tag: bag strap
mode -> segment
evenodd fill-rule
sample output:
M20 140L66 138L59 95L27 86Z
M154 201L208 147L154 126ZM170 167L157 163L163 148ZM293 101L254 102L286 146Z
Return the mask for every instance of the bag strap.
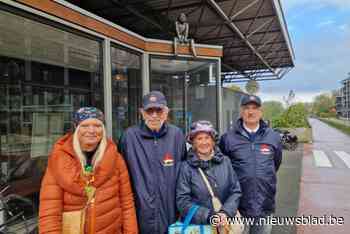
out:
M213 197L211 198L215 197L214 193L210 184L206 176L201 168L198 168L199 171L203 180L204 181L209 192L211 197Z
M192 205L187 214L183 223L183 228L182 226L181 234L184 234L186 229L189 225L193 217L199 208L199 206L197 205Z
M215 195L209 181L207 177L201 168L198 168L203 180L205 180L204 181L209 192L211 197L212 205L214 209L215 212L219 212L222 206L222 204L219 198L216 196Z

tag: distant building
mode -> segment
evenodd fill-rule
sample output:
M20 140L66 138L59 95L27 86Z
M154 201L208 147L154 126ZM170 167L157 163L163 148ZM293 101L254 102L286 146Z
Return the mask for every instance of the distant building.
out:
M338 94L336 98L336 111L338 116L343 118L350 119L350 74L349 77L341 82L342 83L342 87L339 90Z

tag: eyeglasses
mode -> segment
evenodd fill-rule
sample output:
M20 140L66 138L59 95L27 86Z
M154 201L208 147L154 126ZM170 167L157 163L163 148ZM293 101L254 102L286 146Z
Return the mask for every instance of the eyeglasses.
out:
M150 108L146 110L145 111L147 115L151 115L155 113L158 115L160 115L164 113L164 109L162 108Z

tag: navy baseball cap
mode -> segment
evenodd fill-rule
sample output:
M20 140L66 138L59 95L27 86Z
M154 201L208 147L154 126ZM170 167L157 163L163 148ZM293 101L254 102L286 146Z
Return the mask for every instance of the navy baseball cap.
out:
M167 107L167 102L165 97L164 94L158 91L151 91L151 92L143 96L143 109L146 110L150 108L162 108Z
M242 106L246 105L250 103L253 103L260 107L261 105L261 100L258 96L252 95L246 95L242 97L240 106Z

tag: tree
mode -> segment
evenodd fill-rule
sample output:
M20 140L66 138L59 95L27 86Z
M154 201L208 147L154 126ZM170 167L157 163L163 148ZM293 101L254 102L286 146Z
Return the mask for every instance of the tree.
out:
M265 120L269 120L271 121L276 118L280 116L283 112L284 110L283 105L281 102L277 101L265 101L267 102L263 102L262 106L263 110L263 117Z
M291 105L292 105L295 98L295 94L293 90L290 90L287 99L284 95L283 100L284 100L287 107L287 108Z
M322 117L331 116L335 114L331 112L331 110L335 105L335 101L336 97L335 93L324 93L315 97L313 102L312 113L318 116Z
M307 120L307 111L305 107L304 103L296 103L298 104L291 105L279 118L273 119L272 126L278 128L302 128L307 127L309 126Z
M307 102L303 103L305 108L308 115L311 114L312 114L313 104L312 102Z
M230 84L231 85L224 87L227 88L233 91L243 92L241 88L240 87L236 85Z
M247 93L255 95L258 93L259 89L259 85L257 81L255 80L249 80L246 84L245 89Z

